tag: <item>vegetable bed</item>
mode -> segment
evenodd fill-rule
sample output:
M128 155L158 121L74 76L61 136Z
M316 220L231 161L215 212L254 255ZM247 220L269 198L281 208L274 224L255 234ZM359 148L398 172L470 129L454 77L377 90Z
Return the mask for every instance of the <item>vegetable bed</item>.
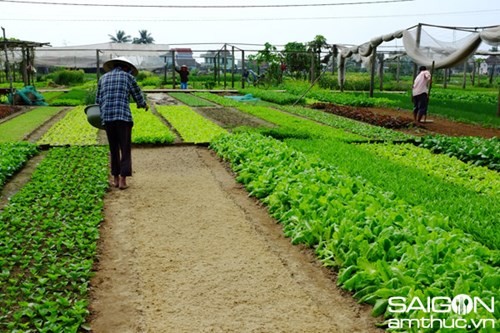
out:
M249 192L267 205L270 213L284 225L284 232L295 243L302 243L314 248L325 265L340 268L338 283L347 290L352 291L359 300L374 305L373 316L384 315L388 324L392 318L418 318L426 315L421 310L408 313L391 313L387 311L389 297L398 296L422 298L466 294L487 299L498 295L499 259L498 251L492 251L475 241L461 230L451 227L446 217L438 213L428 212L417 206L412 206L358 177L352 177L335 167L320 160L300 153L275 140L254 134L240 134L220 138L212 143L212 148L223 158L229 161L237 176L237 180L245 185ZM498 310L493 313L481 310L464 316L468 320L489 318L494 322L498 316ZM437 313L436 317L448 321L454 319L446 313ZM497 310L500 303L497 298L495 304Z
M37 168L30 182L11 198L9 203L0 214L0 332L77 332L81 327L85 328L85 321L88 315L88 289L99 236L99 224L103 219L103 197L107 187L107 149L103 147L73 147L69 148L53 148Z
M0 125L0 142L15 141L21 141L29 134L46 121L56 114L61 111L61 108L53 107L39 107L31 111L27 112L1 124Z
M37 145L25 142L12 142L10 143L0 143L0 188L4 186L5 181L23 167L29 158L37 154L38 150Z
M210 142L214 137L228 132L226 130L203 117L187 106L158 106L157 111L175 127L185 142L195 142L193 143Z

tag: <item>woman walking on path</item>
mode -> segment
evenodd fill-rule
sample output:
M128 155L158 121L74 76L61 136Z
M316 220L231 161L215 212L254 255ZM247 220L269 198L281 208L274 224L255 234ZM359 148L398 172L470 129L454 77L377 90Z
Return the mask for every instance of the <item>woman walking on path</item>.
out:
M113 177L113 186L123 189L128 187L125 177L132 176L131 155L131 135L133 124L132 115L129 104L129 96L131 95L138 107L143 108L147 111L149 107L135 79L138 72L137 68L127 59L123 57L119 57L108 61L104 63L103 68L106 73L99 79L96 96L96 103L100 106L101 119L104 124L109 144L111 159L111 173Z

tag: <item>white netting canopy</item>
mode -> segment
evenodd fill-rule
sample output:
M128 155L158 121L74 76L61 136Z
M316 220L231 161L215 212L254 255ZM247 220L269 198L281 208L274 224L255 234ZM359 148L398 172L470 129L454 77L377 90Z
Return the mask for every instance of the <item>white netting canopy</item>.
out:
M422 65L431 66L434 61L435 69L444 68L450 68L464 62L476 52L481 43L485 43L492 46L496 46L500 45L500 26L485 28L476 28L476 30L469 28L460 29L456 28L441 27L438 29L456 32L460 31L463 36L449 40L441 40L434 36L434 33L430 33L420 24L418 26L373 38L368 42L355 46L346 46L338 45L340 52L342 58L354 57L355 60L369 63L374 48L385 42L398 38L402 38L405 52L416 63Z
M441 41L431 35L423 28L419 29L417 28L403 31L403 42L406 53L417 63L423 65L430 66L434 63L435 69L453 67L464 62L475 53L482 42L494 46L498 46L500 41L500 26L492 28L486 29L480 32L470 32L465 37L450 41Z
M38 67L57 67L80 68L96 68L97 62L97 53L99 50L99 68L107 60L118 57L125 57L131 61L138 69L151 70L164 67L165 63L165 55L169 50L169 45L165 44L140 44L118 43L103 43L90 45L47 48L37 48L35 51L35 65Z

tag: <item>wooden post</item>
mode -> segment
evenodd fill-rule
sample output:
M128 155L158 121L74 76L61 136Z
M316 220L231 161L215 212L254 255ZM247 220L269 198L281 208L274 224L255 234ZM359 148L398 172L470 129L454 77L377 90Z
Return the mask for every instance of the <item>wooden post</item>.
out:
M101 51L97 49L96 50L96 75L97 81L99 81L100 75L100 58L99 54Z
M215 55L213 59L213 63L214 77L214 85L217 81L217 55Z
M433 78L435 66L435 61L433 61L431 67L431 79L429 85L427 100L428 98L428 103L429 105L431 91ZM428 110L427 113L424 117L424 122L426 122L426 117L427 119Z
M497 112L497 116L500 117L500 83L499 85L498 100Z
M312 50L310 51L311 55L311 66L310 73L311 83L314 82L315 75L314 74L314 58L315 56L313 51Z
M12 75L10 68L9 59L8 61L7 41L5 31L5 30L2 26L1 28L3 32L3 39L5 56L6 74L9 80L11 96L11 105L14 105L13 84L13 80Z
M165 55L165 59L164 72L164 80L163 80L165 87L167 83L167 78L168 66L167 55Z
M338 72L338 78L340 91L342 92L344 91L345 75L345 56L344 58L341 54L340 57Z
M240 51L242 52L242 73L241 77L242 81L241 85L243 90L245 87L245 80L243 76L243 73L244 75L246 69L245 62L245 52L244 50Z
M172 63L172 73L173 85L173 89L177 88L176 87L176 79L175 62L175 50L173 50L171 51Z
M473 61L472 77L472 86L475 86L475 82L476 68L476 63L474 59Z
M224 90L226 90L227 84L227 44L224 44L224 49L223 62L224 68L223 72L224 76Z
M494 61L493 59L494 62L492 63L491 72L489 74L489 84L491 85L493 82L494 75L496 64L497 59L495 55Z
M371 64L371 69L370 86L369 97L373 97L374 83L375 70L376 62L376 56L377 48L375 47L373 47L371 59L372 63Z
M416 48L418 49L420 47L421 37L422 24L419 23L417 28L416 41ZM416 63L414 63L414 67L413 80L416 78L417 74L418 67Z
M233 90L235 86L234 77L235 79L235 48L236 47L232 46L232 69L231 82L231 86Z
M379 60L379 90L382 91L383 91L383 87L384 69L384 55L382 54L380 54L378 58Z
M462 89L465 89L466 88L467 74L467 61L469 60L466 60L464 64L463 80L462 85Z
M399 85L400 81L400 71L401 67L400 58L401 57L397 56L397 60L396 77L396 81Z
M220 71L221 67L220 60L220 50L217 55L217 81L220 86Z

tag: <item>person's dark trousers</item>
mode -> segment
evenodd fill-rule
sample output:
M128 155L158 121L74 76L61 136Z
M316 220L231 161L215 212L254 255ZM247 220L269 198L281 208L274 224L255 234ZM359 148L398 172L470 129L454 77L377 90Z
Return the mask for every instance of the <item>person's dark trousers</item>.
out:
M422 93L422 94L415 96L413 96L414 104L414 108L413 112L415 116L417 116L419 122L423 116L427 114L428 102L428 94L426 93Z
M122 121L106 122L106 132L109 144L111 161L111 174L114 176L119 176L126 177L132 175L131 156L131 135L133 123Z

